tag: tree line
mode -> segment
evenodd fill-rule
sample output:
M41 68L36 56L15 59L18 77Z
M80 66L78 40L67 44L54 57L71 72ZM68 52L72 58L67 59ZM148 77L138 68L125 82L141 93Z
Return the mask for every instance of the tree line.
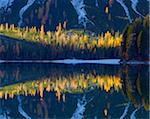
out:
M115 58L119 57L119 49L121 45L122 40L122 36L123 35L118 32L112 34L111 32L107 31L106 33L102 33L99 35L93 35L90 33L82 31L75 30L69 31L65 30L66 26L66 22L65 21L63 25L59 24L56 31L54 32L49 31L45 31L44 25L42 25L40 29L35 28L37 27L27 28L29 27L23 28L15 27L13 24L9 26L7 22L5 25L1 24L0 27L0 33L1 37L0 42L0 53L1 59L30 59L28 58L35 59L54 59L75 58L89 59L108 58Z

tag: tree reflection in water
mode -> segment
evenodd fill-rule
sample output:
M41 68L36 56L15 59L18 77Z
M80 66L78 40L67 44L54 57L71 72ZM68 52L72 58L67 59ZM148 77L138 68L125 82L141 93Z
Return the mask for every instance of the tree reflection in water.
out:
M128 117L134 116L139 112L138 117L142 118L145 113L143 113L139 110L149 110L149 102L148 98L149 94L149 85L148 81L149 69L148 71L149 66L115 66L93 65L74 65L76 66L68 65L40 64L14 64L16 65L10 64L9 66L5 64L1 64L0 71L0 80L1 84L0 93L0 101L3 106L9 104L13 106L16 105L15 101L17 96L21 96L23 98L22 103L23 108L29 113L29 115L41 118L47 118L64 117L69 118L73 116L73 113L76 109L77 99L83 97L83 95L86 95L86 100L90 100L92 96L93 97L91 102L87 103L83 114L85 118L97 117L121 117L122 114ZM119 109L124 106L117 106L119 105L130 104L127 102L131 102L129 107L126 109L124 114L124 110ZM99 110L103 110L100 116L98 112ZM117 110L117 114L111 112L116 112ZM56 101L54 97L58 99ZM130 109L134 107L134 110ZM60 112L59 107L61 110Z
M120 77L116 76L106 76L108 75L100 76L99 75L95 76L91 74L83 75L85 74L81 74L79 75L75 75L67 77L59 77L57 78L53 77L41 80L32 81L28 81L23 83L19 83L8 86L5 86L0 89L0 98L3 98L7 99L8 97L13 98L15 94L16 95L26 95L24 96L30 95L34 96L39 93L39 94L41 98L43 97L43 93L44 91L48 91L48 92L52 91L56 92L56 95L58 99L60 102L61 94L66 92L73 93L82 93L87 90L93 88L100 88L100 89L105 91L108 92L112 89L115 91L120 91L118 90L122 88L122 85Z

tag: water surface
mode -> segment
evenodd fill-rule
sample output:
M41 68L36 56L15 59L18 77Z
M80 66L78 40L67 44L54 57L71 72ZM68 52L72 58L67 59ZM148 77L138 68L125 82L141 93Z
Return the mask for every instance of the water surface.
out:
M148 118L149 108L149 91L148 93L149 85L149 66L139 65L129 66L109 65L87 64L78 64L74 65L68 64L52 64L42 63L44 64L36 63L7 63L5 64L0 64L0 118L25 118L29 119L31 118L35 119L40 118L70 118L74 119L87 118L121 118L119 119L128 118Z

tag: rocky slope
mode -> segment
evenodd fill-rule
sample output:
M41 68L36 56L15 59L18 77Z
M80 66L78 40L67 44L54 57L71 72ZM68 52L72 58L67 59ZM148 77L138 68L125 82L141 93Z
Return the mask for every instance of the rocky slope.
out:
M127 25L125 24L131 23L134 18L138 17L142 17L148 14L148 10L149 8L148 4L148 0L94 0L20 0L0 0L0 23L5 23L7 22L11 24L13 23L17 26L36 26L38 27L42 25L40 24L45 24L47 31L48 29L53 30L55 30L56 26L59 22L64 23L62 22L67 21L67 27L68 29L73 28L84 28L95 31L102 32L100 31L113 30L111 29L117 30L121 30Z

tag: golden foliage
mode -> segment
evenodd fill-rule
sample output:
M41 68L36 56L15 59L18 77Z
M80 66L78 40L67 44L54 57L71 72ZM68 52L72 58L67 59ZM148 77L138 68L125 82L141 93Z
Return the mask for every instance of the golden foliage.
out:
M55 91L59 102L62 98L62 100L65 101L65 94L63 93L68 92L72 93L78 91L84 92L82 91L89 89L90 86L98 87L102 90L104 90L107 92L109 92L111 90L119 91L119 89L122 89L122 82L119 76L111 76L103 75L101 76L99 75L95 77L94 75L90 74L86 75L83 74L79 75L75 75L67 77L68 78L63 77L59 77L58 80L46 79L39 81L33 81L24 83L16 84L8 86L2 87L0 90L0 98L3 98L3 96L6 100L8 97L13 99L14 95L19 95L21 94L26 95L30 95L35 96L37 91L42 99L43 95L44 97L44 91L49 91L47 92L54 91Z
M40 37L43 41L45 33L44 30L44 25L42 25L40 31Z
M2 23L0 26L0 31L3 31L4 29L4 25Z
M109 9L107 6L105 9L105 13L107 13L108 15Z
M41 26L39 31L34 25L34 27L28 28L29 27L24 28L14 27L14 24L10 25L10 29L8 26L8 23L6 23L5 28L2 23L0 26L0 34L15 38L28 40L29 41L39 42L49 44L53 43L54 46L69 46L70 48L77 49L85 49L90 50L96 48L111 48L120 47L121 45L122 39L123 39L121 34L118 32L116 32L113 36L108 30L103 36L103 33L97 36L93 36L89 34L85 33L78 33L75 31L73 32L64 30L66 27L66 23L65 21L62 29L62 25L59 23L57 27L55 32L48 31L45 33L44 25ZM6 31L8 32L5 32Z
M8 32L9 27L7 22L5 25L6 32L7 31Z

